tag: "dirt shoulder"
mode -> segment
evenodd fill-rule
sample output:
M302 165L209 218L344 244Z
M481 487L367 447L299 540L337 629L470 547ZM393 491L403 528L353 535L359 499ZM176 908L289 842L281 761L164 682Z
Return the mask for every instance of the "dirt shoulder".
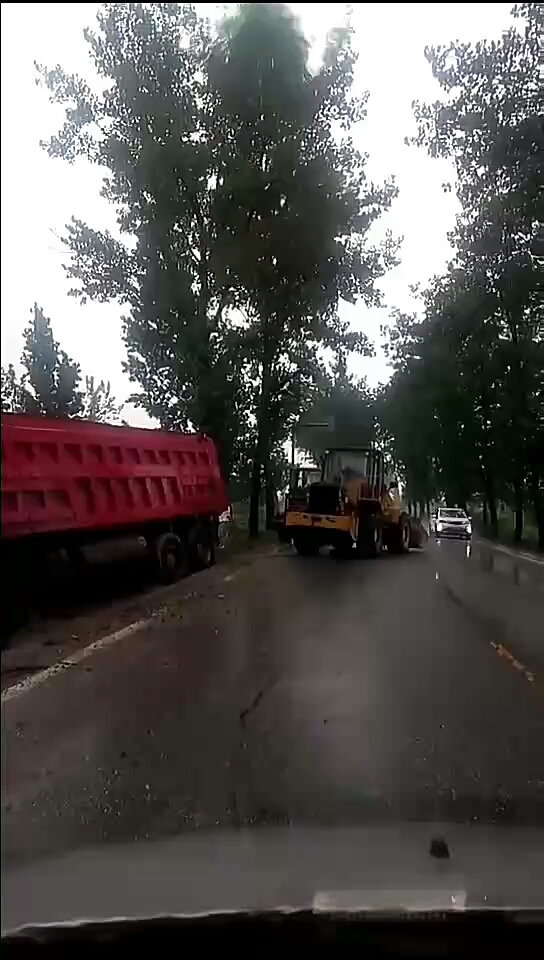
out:
M253 564L263 557L278 552L277 540L264 537L255 542L249 542L246 536L235 535L220 553L216 565L168 586L139 581L134 593L110 597L103 603L94 599L74 604L67 598L66 608L53 616L37 616L10 636L1 656L1 691L31 674L47 668L73 655L78 651L99 638L115 632L138 620L164 616L165 611L201 602L221 592L221 586L243 568ZM116 576L113 568L110 575Z

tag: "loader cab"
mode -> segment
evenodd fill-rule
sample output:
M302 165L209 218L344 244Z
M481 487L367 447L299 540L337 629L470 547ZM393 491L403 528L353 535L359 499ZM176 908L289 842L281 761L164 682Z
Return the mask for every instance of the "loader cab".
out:
M291 467L289 474L289 486L286 498L287 506L291 509L305 509L307 503L309 490L312 484L321 480L321 468L313 465L307 466L298 466Z
M313 484L310 490L308 509L312 512L328 514L342 512L347 500L355 504L362 500L379 503L383 493L384 477L383 454L370 448L335 448L327 451L324 458L322 472L320 481Z
M290 468L289 487L290 492L296 495L302 491L306 491L312 483L320 481L322 472L320 467L315 466L298 466Z

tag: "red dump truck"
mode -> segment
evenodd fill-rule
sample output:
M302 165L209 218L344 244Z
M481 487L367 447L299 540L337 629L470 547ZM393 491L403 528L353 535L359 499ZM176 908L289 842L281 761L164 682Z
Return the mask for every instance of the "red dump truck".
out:
M213 564L220 516L229 506L213 442L204 436L106 425L75 419L54 419L2 413L2 471L1 500L3 572L10 571L9 580L36 573L46 556L61 549L74 563L81 563L83 547L100 542L133 537L150 553L163 579L169 581L193 568L203 568Z

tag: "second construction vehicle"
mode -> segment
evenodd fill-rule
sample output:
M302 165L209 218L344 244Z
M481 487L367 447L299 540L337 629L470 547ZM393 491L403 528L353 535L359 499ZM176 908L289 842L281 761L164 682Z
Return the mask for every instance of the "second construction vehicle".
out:
M308 555L317 553L320 547L328 545L341 555L377 556L385 546L392 553L405 553L412 547L421 547L428 536L417 518L411 517L402 509L398 483L385 483L383 455L378 451L366 448L329 449L325 456L320 480L309 485L304 493L304 503L298 494L288 499L280 536L283 541L292 541L299 554Z

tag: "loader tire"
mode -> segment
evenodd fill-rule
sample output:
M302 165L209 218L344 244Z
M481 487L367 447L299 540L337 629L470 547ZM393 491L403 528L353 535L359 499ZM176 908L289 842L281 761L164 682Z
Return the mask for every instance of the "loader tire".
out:
M355 553L354 548L354 543L350 535L346 537L346 538L337 542L333 549L334 556L343 560L348 560L354 557Z
M295 537L293 541L297 553L301 556L316 556L319 550L319 545L313 540L302 537Z
M388 544L389 553L400 554L408 553L410 548L411 531L409 519L405 516L401 516L399 523L397 526L389 531Z
M360 528L357 543L357 556L361 558L374 558L380 555L383 549L383 529L381 523L374 518L371 518L368 523Z
M411 524L410 544L410 548L422 549L427 542L428 536L424 527L418 519L417 524Z

